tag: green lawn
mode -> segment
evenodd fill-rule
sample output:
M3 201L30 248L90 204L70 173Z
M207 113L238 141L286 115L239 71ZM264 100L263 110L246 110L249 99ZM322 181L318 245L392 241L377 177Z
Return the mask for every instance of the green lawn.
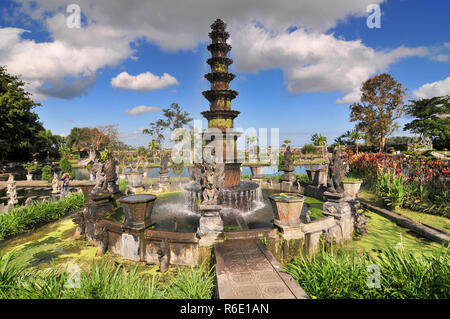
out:
M424 223L443 230L450 232L450 219L442 216L438 216L410 210L408 209L400 208L394 211L394 212L412 220L413 221L419 223ZM366 189L362 189L358 194L359 198L363 199L379 207L383 207L383 203L381 199L373 192Z

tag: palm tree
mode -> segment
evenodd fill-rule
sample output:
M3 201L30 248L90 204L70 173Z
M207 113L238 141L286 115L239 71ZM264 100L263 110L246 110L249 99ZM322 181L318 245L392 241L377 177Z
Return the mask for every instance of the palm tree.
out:
M80 160L81 153L81 149L86 138L86 132L85 128L83 128L73 127L70 132L70 133L67 137L67 145L73 149L77 150L78 154L78 160Z
M359 149L359 145L358 141L364 136L359 132L360 131L354 130L349 135L350 140L354 142L356 145L356 149L357 155L359 152L358 147Z
M153 138L151 142L149 142L148 147L152 155L151 154L152 160L152 162L154 162L154 158L156 154L161 148L160 144L154 139Z
M322 152L323 158L325 157L324 152L324 146L328 145L327 144L327 138L324 136L320 134L315 133L312 137L311 140L315 146L322 146Z

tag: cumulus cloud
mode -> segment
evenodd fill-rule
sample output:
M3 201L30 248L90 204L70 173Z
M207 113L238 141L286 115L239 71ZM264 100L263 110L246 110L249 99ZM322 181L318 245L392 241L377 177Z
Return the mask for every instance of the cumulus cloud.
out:
M160 108L151 106L147 106L141 105L142 106L137 106L131 109L127 109L125 112L129 115L137 115L150 112L158 112L162 109Z
M347 41L335 38L332 34L325 34L317 32L309 32L304 29L298 29L292 32L271 32L260 26L249 24L240 32L236 34L233 40L234 54L240 58L236 60L234 67L239 71L246 72L255 72L266 69L282 68L286 85L288 91L298 94L305 92L324 92L339 91L346 94L343 98L337 100L337 103L349 103L357 101L360 96L359 89L362 83L375 73L386 70L390 64L401 58L412 56L423 56L429 51L424 47L410 48L401 47L388 51L377 51L364 45L360 40L354 41Z
M368 4L384 2L381 0L333 0L311 1L285 0L274 1L264 0L229 0L225 1L197 0L173 0L169 1L145 0L116 1L111 6L111 0L76 0L84 16L82 29L71 29L66 26L65 5L58 0L14 0L20 4L21 16L26 15L43 26L50 34L52 41L37 42L23 38L24 29L4 28L0 34L0 46L7 49L0 52L0 64L7 64L11 73L21 74L36 95L43 98L47 96L70 97L86 93L100 69L116 65L129 58L135 60L134 50L130 48L130 44L143 39L169 51L195 49L200 42L208 40L207 34L209 26L216 17L220 17L228 23L233 42L236 69L245 72L255 72L266 69L279 68L283 70L287 89L295 93L339 90L346 95L338 101L352 101L358 94L356 90L369 76L388 67L392 63L405 56L418 55L422 49L399 48L388 52L377 51L365 46L359 41L344 41L324 32L350 17L367 15L366 9ZM148 74L146 79L138 80L125 73L122 79L132 89L144 91L175 84L176 79L167 74L159 77ZM296 31L290 33L285 30L295 27ZM137 82L147 82L141 85Z
M416 98L423 99L427 99L438 96L450 95L450 76L443 80L425 84L413 92L413 96Z
M131 75L126 72L122 72L110 81L113 87L121 88L143 92L165 88L172 85L178 85L178 82L175 77L165 73L160 77L149 72L143 73L136 76Z

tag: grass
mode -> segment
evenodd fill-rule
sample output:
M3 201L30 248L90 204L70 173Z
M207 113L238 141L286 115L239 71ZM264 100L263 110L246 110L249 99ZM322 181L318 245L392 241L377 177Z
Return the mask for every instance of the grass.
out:
M285 266L286 270L301 286L310 297L317 298L337 299L341 298L376 299L402 299L429 298L448 299L450 295L450 260L447 248L442 248L431 255L417 255L401 249L390 248L377 255L345 251L331 252L322 251L319 255L297 257L290 263ZM375 286L369 287L368 282L375 283L373 270L369 267L379 268L379 289Z
M211 298L214 286L213 279L213 269L208 270L203 264L201 267L190 269L179 267L173 269L169 276L154 272L151 276L141 270L147 266L137 264L131 269L123 264L103 260L97 261L93 260L91 268L87 271L80 268L74 268L78 274L74 276L69 273L70 269L66 267L58 267L54 262L50 262L50 268L37 271L21 267L14 260L11 253L7 255L0 253L0 298L41 299L46 298L57 299L61 298L88 299L153 299L164 298L195 299L207 299ZM76 285L71 287L70 283ZM165 280L161 279L165 276Z
M361 182L362 180L362 179L350 177L345 177L343 180L343 182L354 182L352 183Z
M446 217L419 212L403 208L397 208L392 211L412 220L413 221L419 223L423 223L439 228L448 232L450 232L450 220ZM358 197L367 201L377 206L382 207L384 206L381 198L377 196L374 192L365 188L360 190Z
M311 212L310 216L312 220L315 220L323 218L325 216L322 214L323 208L323 201L321 201L312 197L306 197L304 203L308 204L309 209Z
M43 223L57 219L66 213L72 211L79 209L84 205L84 196L80 193L76 193L60 200L47 203L44 202L40 203L35 201L32 205L27 207L21 206L13 209L11 212L0 215L0 240L28 231L33 226L37 224Z

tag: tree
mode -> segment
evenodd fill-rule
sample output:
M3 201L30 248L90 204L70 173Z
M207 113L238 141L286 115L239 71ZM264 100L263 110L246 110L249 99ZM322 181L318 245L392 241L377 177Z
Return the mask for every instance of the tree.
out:
M157 143L158 142L154 139L153 138L151 142L149 142L148 147L151 153L152 162L154 162L155 156L155 154L161 150L161 145Z
M19 77L8 74L6 66L0 66L0 150L0 161L25 160L29 160L33 152L33 147L38 139L39 132L43 130L42 122L40 124L38 115L32 111L37 106L41 104L34 102L31 98L31 93L27 92L23 89L25 83L19 79Z
M315 133L312 137L311 140L315 146L323 146L321 147L322 151L322 156L325 157L324 150L324 148L327 144L327 138L324 136L320 134Z
M172 103L170 107L162 110L165 119L160 119L155 122L152 122L149 124L150 128L148 129L144 129L141 133L151 135L160 145L164 139L164 132L167 128L172 132L176 129L181 128L193 120L193 118L189 117L190 113L182 111L181 107L176 103Z
M357 130L353 130L349 135L350 141L356 145L356 149L357 155L359 152L359 144L358 142L361 138L362 140L363 135L358 131Z
M434 143L448 143L450 136L450 95L435 97L429 99L411 100L411 104L406 106L406 113L416 118L409 123L406 124L403 129L404 131L408 130L414 133L421 135L421 137L432 138Z
M351 112L350 117L350 121L357 122L355 129L365 134L366 143L377 142L379 146L379 150L382 151L385 145L386 137L392 133L398 126L394 121L403 115L404 111L403 101L406 95L406 89L389 74L384 73L373 77L364 82L361 89L362 95L359 103L353 103L350 107Z
M81 157L81 151L83 147L83 146L86 142L87 138L86 133L87 128L85 128L73 127L67 137L67 143L70 148L76 150L78 153L78 159L82 158Z

